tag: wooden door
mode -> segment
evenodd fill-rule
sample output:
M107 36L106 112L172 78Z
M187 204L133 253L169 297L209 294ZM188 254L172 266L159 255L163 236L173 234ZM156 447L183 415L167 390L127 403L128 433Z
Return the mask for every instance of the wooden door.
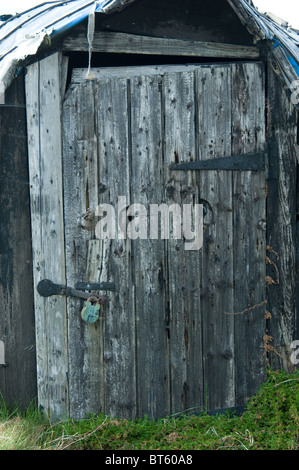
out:
M39 347L42 360L50 364L52 381L43 376L40 387L46 409L58 408L76 418L100 411L116 416L131 418L147 415L157 417L187 411L195 412L244 404L264 380L266 364L263 347L265 328L266 188L264 167L243 170L230 168L190 170L174 169L173 164L224 158L236 155L263 154L265 141L265 98L263 65L257 62L220 65L93 70L94 80L85 80L86 71L76 71L62 107L61 135L62 139L62 166L53 170L53 161L48 163L58 179L58 199L63 202L63 212L52 213L52 222L57 217L62 238L56 241L59 265L55 256L37 262L44 266L35 279L59 276L52 281L74 286L79 282L114 282L115 290L106 292L108 298L99 320L93 324L83 323L80 314L84 302L74 297L63 298L43 299L42 315L47 316L49 307L56 312L55 331L57 335L54 347ZM187 251L184 237L174 239L171 229L168 237L150 234L149 208L154 204L179 207L202 205L204 214L203 247ZM122 209L121 227L116 221L116 236L104 239L98 236L99 208L103 203L115 208L115 215ZM39 164L40 180L49 179L49 167ZM39 123L40 133L48 138L47 125ZM133 228L130 236L124 236L123 226ZM57 190L49 189L53 205ZM39 184L39 199L43 200L43 187ZM50 330L43 332L49 342ZM35 205L34 217L40 218ZM142 206L149 210L142 214ZM36 293L37 304L42 303Z

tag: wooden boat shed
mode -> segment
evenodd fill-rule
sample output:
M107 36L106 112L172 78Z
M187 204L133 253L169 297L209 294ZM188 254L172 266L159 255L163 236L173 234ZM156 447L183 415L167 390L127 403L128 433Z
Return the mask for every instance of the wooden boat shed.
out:
M249 0L196 1L192 0L120 0L100 1L74 0L66 2L49 2L5 20L0 27L0 363L0 392L5 400L27 406L37 395L39 404L52 419L68 416L76 418L99 412L131 419L143 415L154 417L243 406L266 379L267 367L292 371L296 366L293 346L298 337L298 201L298 145L299 33L275 16L260 13ZM148 236L147 218L140 219L140 206L203 207L203 244L197 249L186 249L187 236ZM126 228L133 223L135 228L129 238L118 220L118 237L98 237L101 203L114 207ZM89 323L81 314L88 296L105 296L97 322ZM55 290L42 290L44 280L54 283ZM170 221L182 215L169 210Z

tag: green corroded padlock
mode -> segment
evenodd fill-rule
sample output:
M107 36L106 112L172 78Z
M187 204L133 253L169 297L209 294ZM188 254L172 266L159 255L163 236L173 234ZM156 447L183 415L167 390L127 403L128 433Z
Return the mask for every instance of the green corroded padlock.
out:
M88 323L94 323L99 319L100 303L96 300L91 298L86 301L86 302L81 312L81 316L82 320Z

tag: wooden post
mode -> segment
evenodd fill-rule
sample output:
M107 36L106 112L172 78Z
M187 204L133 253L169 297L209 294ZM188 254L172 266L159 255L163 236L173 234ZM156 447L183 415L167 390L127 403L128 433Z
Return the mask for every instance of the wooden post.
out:
M38 398L39 404L52 419L61 418L68 413L67 350L66 305L66 298L62 297L44 298L39 295L36 289L38 282L42 279L47 278L57 283L65 283L64 223L63 217L61 128L61 102L60 55L56 53L44 59L31 65L27 68L26 83L26 97L28 136L31 215L33 262L36 335Z
M296 176L297 162L296 151L294 146L297 129L297 121L296 110L283 87L279 77L270 66L268 72L268 138L276 141L278 145L278 180L269 181L267 189L267 234L268 256L271 262L268 262L267 269L268 283L267 287L268 295L268 310L271 316L268 321L268 335L271 340L268 350L270 366L274 369L283 369L290 372L295 368L289 359L293 351L290 346L295 337L296 321Z

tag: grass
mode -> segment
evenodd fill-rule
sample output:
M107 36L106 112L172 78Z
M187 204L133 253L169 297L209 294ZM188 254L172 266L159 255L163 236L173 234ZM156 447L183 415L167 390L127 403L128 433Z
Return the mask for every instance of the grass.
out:
M36 450L40 449L39 435L44 433L47 427L45 424L44 419L38 411L36 406L32 405L26 412L20 412L17 408L13 410L2 402L1 401L0 412L0 450Z
M33 405L24 413L6 406L3 402L0 408L0 450L123 450L299 450L299 370L290 375L280 371L269 371L268 380L250 401L241 417L225 415L209 416L205 414L198 416L193 415L152 420L145 418L132 421L114 418L101 414L92 416L80 421L69 420L52 425L45 420Z

